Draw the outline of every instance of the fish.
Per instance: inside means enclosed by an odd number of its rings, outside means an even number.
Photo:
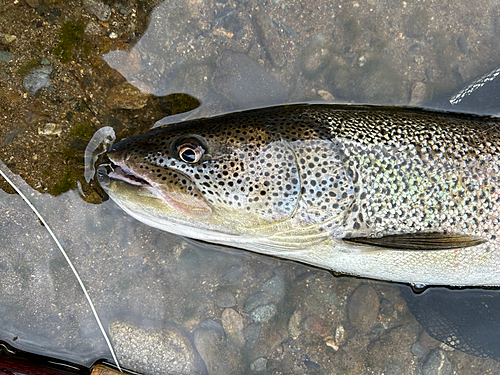
[[[110,163],[98,167],[98,181],[110,198],[129,214],[143,223],[178,235],[300,262],[346,275],[419,285],[500,286],[500,143],[498,118],[401,107],[325,104],[294,104],[253,109],[183,122],[158,128],[113,144],[107,153]]]

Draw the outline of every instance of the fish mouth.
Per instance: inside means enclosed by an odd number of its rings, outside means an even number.
[[[112,171],[107,174],[109,178],[122,181],[127,183],[133,185],[141,187],[152,187],[151,183],[135,173],[131,170],[122,162],[112,162],[111,167]]]
[[[148,180],[135,172],[126,165],[124,161],[115,161],[111,160],[109,167],[112,171],[108,171],[101,166],[98,170],[98,179],[102,185],[109,186],[109,181],[111,180],[134,186],[144,191],[148,191],[147,195],[160,199],[169,206],[179,213],[195,218],[202,219],[210,217],[212,213],[212,209],[208,202],[203,198],[201,194],[191,196],[177,191],[171,191],[167,185],[159,184]],[[177,173],[190,181],[189,177],[184,175],[176,170]]]

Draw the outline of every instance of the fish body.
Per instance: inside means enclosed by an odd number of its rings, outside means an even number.
[[[299,261],[346,274],[391,281],[438,285],[500,285],[499,162],[500,151],[499,120],[494,118],[425,111],[416,109],[385,107],[306,104],[263,108],[185,122],[156,129],[114,144],[107,154],[113,164],[111,173],[101,167],[98,174],[99,181],[112,199],[138,220],[166,231],[193,238]]]

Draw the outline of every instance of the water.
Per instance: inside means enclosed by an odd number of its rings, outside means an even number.
[[[438,367],[465,374],[499,372],[499,363],[450,349],[429,338],[408,308],[397,285],[340,276],[295,263],[187,240],[146,227],[124,214],[111,201],[103,202],[98,185],[85,183],[83,176],[83,151],[95,130],[106,125],[114,127],[118,139],[144,131],[168,114],[196,108],[196,103],[180,96],[163,96],[182,92],[201,100],[201,106],[177,119],[285,102],[322,101],[420,105],[499,65],[498,44],[500,19],[495,1],[463,2],[342,1],[204,2],[176,1],[113,4],[110,20],[106,20],[108,7],[96,1],[4,4],[0,10],[0,49],[14,53],[14,59],[1,63],[1,96],[0,160],[23,179],[15,179],[55,231],[76,266],[111,337],[122,366],[144,373],[246,373],[434,373]],[[0,339],[17,348],[89,366],[98,359],[112,359],[78,284],[48,234],[20,198],[0,192],[0,233],[3,243],[0,261]],[[51,65],[50,84],[31,95],[22,83],[29,73]],[[76,181],[81,181],[84,201],[76,189]]]

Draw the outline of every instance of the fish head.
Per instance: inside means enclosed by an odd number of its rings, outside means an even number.
[[[276,226],[290,218],[296,209],[300,192],[300,178],[294,154],[287,141],[283,140],[280,134],[258,119],[247,118],[244,124],[240,123],[237,116],[225,116],[186,122],[181,124],[159,128],[138,136],[127,139],[113,145],[107,154],[111,162],[112,171],[108,173],[101,168],[98,174],[100,183],[114,201],[134,217],[150,225],[182,235],[205,239],[208,232],[242,235],[259,227],[259,234],[265,234],[266,227],[272,232]]]

